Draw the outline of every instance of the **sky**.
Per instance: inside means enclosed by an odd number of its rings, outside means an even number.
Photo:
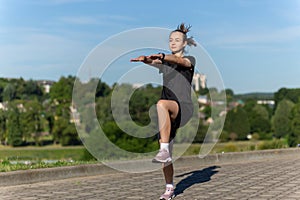
[[[237,94],[253,92],[275,92],[282,87],[293,88],[300,88],[300,0],[187,0],[183,1],[169,0],[164,1],[158,0],[147,1],[137,0],[32,0],[0,0],[0,77],[34,79],[58,80],[61,76],[76,75],[83,62],[95,47],[113,36],[129,30],[146,27],[158,27],[173,30],[182,22],[192,25],[190,34],[206,51],[215,64],[222,78],[225,88],[230,88]],[[199,66],[200,72],[205,70],[205,66]],[[106,74],[108,81],[110,74]]]

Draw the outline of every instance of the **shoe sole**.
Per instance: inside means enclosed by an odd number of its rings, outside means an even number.
[[[172,158],[168,158],[165,160],[161,160],[153,159],[152,162],[155,163],[167,163],[172,161]]]
[[[173,195],[169,198],[168,199],[162,198],[159,199],[162,200],[171,200],[175,198],[175,194]]]

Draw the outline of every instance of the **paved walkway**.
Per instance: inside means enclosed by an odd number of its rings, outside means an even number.
[[[278,156],[273,158],[257,161],[239,162],[215,165],[194,165],[185,167],[181,164],[176,169],[175,176],[176,193],[178,194],[175,200],[185,199],[189,200],[212,199],[230,199],[241,200],[245,199],[262,200],[268,199],[277,200],[295,200],[300,199],[300,155],[295,155],[286,157]],[[122,173],[75,178],[23,185],[0,187],[0,200],[25,200],[48,199],[57,200],[70,199],[95,200],[118,199],[140,199],[157,200],[164,189],[164,182],[162,178],[162,174],[160,170],[143,174]]]

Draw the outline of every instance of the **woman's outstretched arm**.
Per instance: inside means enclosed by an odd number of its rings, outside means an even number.
[[[187,58],[179,57],[172,54],[154,54],[149,56],[152,60],[153,59],[163,60],[167,62],[180,65],[186,67],[190,67],[192,66],[191,61]]]
[[[150,56],[146,56],[142,55],[143,56],[140,56],[136,58],[131,59],[130,61],[133,62],[142,62],[149,65],[156,67],[160,66],[158,65],[163,63],[162,62],[159,58],[151,58]]]

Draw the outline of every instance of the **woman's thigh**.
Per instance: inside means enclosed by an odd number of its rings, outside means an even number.
[[[165,109],[169,112],[171,120],[175,120],[179,112],[179,106],[177,102],[173,100],[166,100],[162,99],[158,101],[157,105],[161,108]]]

